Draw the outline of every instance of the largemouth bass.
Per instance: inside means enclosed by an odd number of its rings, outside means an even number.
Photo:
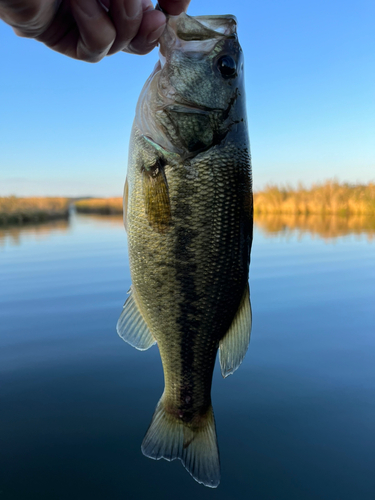
[[[232,16],[210,16],[192,17],[182,14],[168,19],[165,31],[160,41],[160,60],[144,86],[138,102],[130,143],[128,170],[124,193],[124,222],[127,230],[132,287],[117,326],[119,335],[137,349],[145,350],[157,342],[164,371],[165,387],[142,445],[142,452],[150,458],[172,460],[178,458],[197,482],[215,488],[220,482],[220,467],[214,418],[210,393],[215,360],[218,349],[222,373],[224,377],[234,372],[242,362],[249,344],[251,327],[251,312],[248,281],[253,219],[251,167],[245,105],[243,57],[236,33],[236,19]]]

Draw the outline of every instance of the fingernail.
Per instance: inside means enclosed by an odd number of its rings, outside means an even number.
[[[147,38],[147,43],[152,44],[156,42],[160,37],[163,33],[166,25],[165,23],[149,34]]]

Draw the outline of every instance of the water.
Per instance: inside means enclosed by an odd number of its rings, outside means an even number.
[[[250,348],[242,367],[225,381],[216,366],[212,393],[221,456],[222,482],[215,492],[195,483],[179,462],[153,461],[142,456],[140,446],[163,388],[163,375],[157,347],[141,353],[121,341],[114,329],[130,284],[125,235],[120,219],[76,216],[70,222],[0,231],[0,500],[170,499],[227,499],[248,498],[256,500],[373,500],[375,496],[375,356],[375,232],[366,225],[335,223],[332,218],[317,226],[316,222],[259,219],[255,232],[251,269],[251,291],[254,323]]]

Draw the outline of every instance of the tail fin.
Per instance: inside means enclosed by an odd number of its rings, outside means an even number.
[[[213,410],[211,405],[199,428],[193,429],[165,411],[162,397],[157,406],[150,426],[142,443],[142,451],[145,456],[157,460],[163,458],[169,461],[180,459],[186,469],[197,482],[216,489],[220,481],[220,464]]]

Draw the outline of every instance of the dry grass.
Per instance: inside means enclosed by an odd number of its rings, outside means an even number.
[[[296,189],[289,187],[279,187],[275,185],[267,186],[264,190],[254,194],[254,213],[315,214],[360,215],[364,214],[375,215],[375,183],[364,185],[352,185],[345,183],[341,184],[335,181],[328,181],[321,184],[315,184],[309,189],[301,185]],[[80,200],[75,203],[78,212],[104,214],[122,214],[122,198],[97,198],[99,199]]]
[[[122,214],[123,210],[122,198],[97,198],[99,199],[80,200],[75,203],[76,211],[82,213],[93,213],[107,215]]]
[[[31,222],[40,222],[64,218],[68,218],[69,214],[69,199],[60,197],[48,198],[50,197],[20,198],[13,196],[8,197],[0,197],[0,225],[11,224],[21,224]]]
[[[268,186],[262,191],[255,193],[254,198],[254,209],[255,213],[274,213],[297,214],[327,214],[350,215],[360,215],[364,214],[375,215],[375,184],[359,185],[341,184],[335,181],[328,181],[322,184],[316,184],[308,189],[301,185],[296,189],[289,187],[282,188],[275,185]]]

